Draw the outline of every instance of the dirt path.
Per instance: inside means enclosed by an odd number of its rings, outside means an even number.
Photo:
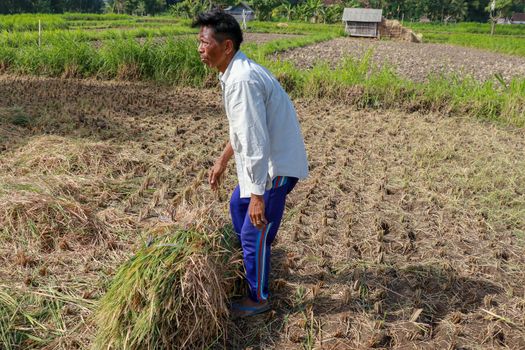
[[[430,74],[455,73],[462,75],[470,75],[479,80],[493,79],[495,73],[500,73],[507,81],[512,77],[525,77],[525,58],[494,53],[477,49],[441,44],[419,44],[395,41],[384,41],[350,38],[338,38],[333,40],[295,49],[279,54],[278,58],[291,60],[302,68],[310,68],[318,60],[328,61],[334,67],[343,57],[348,56],[360,59],[371,49],[373,53],[372,61],[380,66],[387,64],[393,67],[401,75],[417,81],[425,80]]]
[[[391,111],[357,111],[348,106],[327,101],[296,101],[310,161],[311,177],[300,183],[289,199],[283,225],[273,250],[273,281],[271,286],[275,312],[237,324],[230,333],[228,348],[284,349],[311,348],[343,349],[356,348],[435,349],[458,348],[525,348],[525,258],[523,254],[525,233],[525,182],[523,150],[525,146],[522,130],[506,129],[476,121]],[[167,200],[191,187],[199,172],[209,167],[227,139],[227,125],[218,91],[156,87],[148,84],[0,77],[0,114],[8,117],[14,105],[37,120],[30,130],[1,123],[0,134],[6,142],[0,160],[10,163],[13,153],[35,142],[34,135],[49,133],[72,139],[89,140],[140,151],[169,169],[173,182],[165,193]],[[78,286],[71,294],[97,298],[105,281],[138,238],[116,236],[111,248],[70,245],[72,251],[58,251],[39,256],[34,264],[21,265],[12,255],[12,248],[6,240],[0,248],[0,261],[10,268],[0,270],[0,279],[22,285],[29,275],[37,286]],[[123,210],[129,203],[108,187],[103,187],[110,207],[136,223],[142,206],[147,206],[155,189],[163,186],[155,180],[144,196],[135,198],[134,210]],[[230,165],[221,195],[224,222],[228,222],[227,195],[235,183],[234,171]],[[88,324],[79,347],[87,349],[92,329]],[[214,198],[203,181],[198,194],[211,202]],[[82,260],[74,270],[61,268],[79,259],[76,249],[83,249]],[[55,261],[48,268],[50,276],[37,274],[43,261]],[[85,294],[83,288],[97,287],[97,293]],[[140,186],[144,178],[131,179]]]

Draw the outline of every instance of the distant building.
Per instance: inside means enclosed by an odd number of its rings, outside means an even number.
[[[431,23],[430,19],[426,16],[422,16],[421,18],[420,16],[419,22],[422,23]]]
[[[240,3],[234,6],[230,6],[224,9],[225,12],[231,15],[240,23],[242,23],[243,19],[243,10],[246,17],[246,21],[250,21],[254,19],[255,19],[255,12],[248,4],[244,2],[240,2]]]
[[[348,8],[344,9],[342,21],[345,23],[345,32],[351,36],[370,37],[378,37],[379,34],[378,27],[382,20],[382,9]]]
[[[511,24],[511,22],[510,18],[502,17],[504,18],[497,18],[496,23],[497,24]]]
[[[525,13],[514,13],[509,21],[513,24],[525,24]]]

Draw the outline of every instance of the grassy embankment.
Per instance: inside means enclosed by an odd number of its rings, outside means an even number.
[[[195,34],[197,30],[189,27],[187,21],[182,24],[150,29],[142,28],[126,31],[113,30],[96,32],[92,31],[58,31],[45,33],[42,48],[36,45],[37,37],[35,32],[4,33],[0,40],[0,67],[5,71],[16,73],[55,76],[117,78],[152,80],[182,85],[201,86],[206,80],[209,74],[201,63],[196,51],[195,38],[169,38],[177,34]],[[317,34],[262,46],[284,49],[330,39],[341,34],[332,27],[324,26],[315,29],[321,29]],[[284,28],[274,27],[274,31],[295,33],[302,32],[301,24]],[[136,37],[147,37],[143,44],[135,41]],[[255,23],[253,30],[257,30],[265,24]],[[93,45],[92,41],[100,41],[99,45]]]
[[[250,30],[279,33],[308,34],[302,37],[282,39],[263,44],[245,44],[244,49],[249,55],[270,68],[279,78],[288,91],[294,96],[301,97],[346,99],[362,108],[399,108],[411,111],[420,110],[440,111],[448,115],[468,116],[523,127],[525,123],[525,80],[517,79],[507,82],[497,80],[481,82],[468,78],[450,77],[436,77],[427,82],[417,83],[404,79],[387,68],[379,69],[372,66],[367,56],[361,60],[345,59],[335,71],[322,62],[306,72],[297,68],[290,62],[277,62],[268,58],[271,53],[330,39],[342,34],[338,26],[291,23],[283,28],[274,23],[252,22]],[[13,37],[31,36],[35,33],[4,34],[2,41],[10,43],[0,46],[0,66],[2,70],[15,73],[71,77],[88,77],[151,80],[185,86],[202,86],[213,80],[212,74],[202,66],[195,49],[196,42],[191,38],[162,40],[162,45],[155,37],[196,32],[184,22],[166,29],[147,29],[143,28],[125,32],[116,30],[95,32],[79,31],[50,33],[41,49],[24,38],[19,41]],[[140,36],[148,37],[144,44],[133,39]],[[100,48],[92,44],[90,40],[101,40]],[[516,40],[515,36],[508,35],[509,40]],[[459,35],[480,35],[460,33]]]
[[[59,41],[101,41],[105,40],[150,37],[162,37],[195,33],[196,31],[189,26],[189,21],[170,17],[158,17],[148,18],[135,16],[119,15],[72,14],[64,15],[42,15],[42,31],[41,41],[43,45],[52,45]],[[33,45],[37,43],[39,36],[37,32],[39,15],[13,15],[11,16],[0,16],[0,46],[13,47],[20,47],[26,45]]]
[[[418,23],[404,22],[404,25],[421,32],[447,33],[452,34],[458,34],[462,33],[471,34],[482,34],[489,35],[491,30],[491,25],[487,23],[467,22],[451,24],[433,23]],[[495,35],[525,36],[525,25],[497,25],[495,31]]]
[[[98,15],[100,14],[85,14],[70,13],[61,15],[55,14],[28,14],[6,15],[0,15],[0,31],[18,32],[29,31],[38,31],[38,22],[40,19],[43,31],[54,30],[81,29],[104,29],[124,27],[141,27],[139,28],[166,26],[180,23],[181,19],[172,17],[162,16],[150,17],[110,14]]]
[[[74,25],[76,21],[102,21],[107,22],[111,21],[126,20],[130,21],[141,17],[135,17],[126,15],[108,14],[87,14],[68,13],[64,14],[26,14],[4,15],[0,15],[0,31],[38,31],[38,22],[40,19],[43,30],[62,29],[67,29]]]
[[[302,71],[287,63],[265,62],[281,80],[289,91],[295,95],[316,98],[328,97],[343,100],[349,100],[362,108],[398,108],[409,111],[438,111],[447,115],[472,117],[520,127],[525,126],[525,79],[514,79],[504,85],[497,80],[482,82],[469,78],[450,77],[434,77],[425,82],[414,82],[403,78],[388,68],[379,69],[371,65],[369,55],[361,60],[347,58],[334,70],[329,68],[328,64],[320,62],[312,70]]]
[[[439,24],[405,23],[405,25],[424,35],[424,41],[430,43],[442,43],[482,49],[500,53],[522,56],[525,56],[525,25],[496,25],[495,36],[490,36],[490,24],[478,23],[462,23],[445,25]]]
[[[67,29],[69,26],[66,19],[59,15],[41,14],[37,15],[31,14],[17,14],[15,15],[0,15],[0,31],[24,31],[29,30],[34,31],[38,31],[38,22],[41,21],[42,28],[46,30],[59,29]]]
[[[194,34],[195,30],[187,26],[179,25],[171,25],[169,26],[157,26],[152,28],[142,27],[132,28],[128,30],[110,29],[95,31],[78,29],[70,30],[57,30],[47,31],[42,34],[42,45],[53,45],[61,41],[87,42],[92,41],[100,41],[116,39],[130,39],[148,37],[163,37],[188,34]],[[38,33],[31,31],[13,33],[5,32],[0,33],[0,43],[6,47],[18,47],[35,45],[38,41]]]

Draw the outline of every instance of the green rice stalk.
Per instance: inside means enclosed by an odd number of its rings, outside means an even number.
[[[234,233],[230,230],[204,233],[199,231],[168,228],[166,233],[149,247],[142,248],[127,262],[118,271],[106,295],[101,299],[96,317],[98,332],[94,349],[160,349],[205,348],[217,341],[225,334],[228,317],[227,298],[232,292],[239,265],[232,263],[233,250],[229,244]]]
[[[76,336],[76,328],[84,324],[84,322],[73,321],[71,314],[81,313],[89,314],[94,306],[93,302],[86,300],[79,296],[58,291],[52,288],[40,289],[25,289],[0,285],[0,349],[7,350],[56,348],[61,338],[71,335]]]

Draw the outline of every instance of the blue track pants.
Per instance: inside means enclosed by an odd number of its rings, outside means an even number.
[[[263,301],[267,299],[269,294],[268,281],[270,269],[270,259],[271,245],[275,238],[284,212],[286,197],[292,190],[299,179],[292,177],[284,177],[280,176],[273,179],[272,188],[264,193],[265,211],[265,216],[268,222],[262,230],[257,229],[250,221],[248,210],[250,198],[240,198],[240,190],[238,185],[232,195],[230,203],[230,212],[235,232],[237,233],[243,250],[243,255],[247,281],[250,289],[250,298],[254,301]]]

